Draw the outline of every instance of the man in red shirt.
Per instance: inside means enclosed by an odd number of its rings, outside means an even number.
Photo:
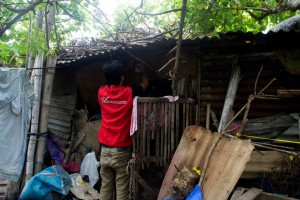
[[[98,141],[102,144],[100,162],[101,166],[100,173],[102,179],[102,183],[100,191],[100,200],[111,200],[115,188],[116,194],[116,200],[129,200],[129,175],[126,171],[127,166],[132,156],[131,147],[133,143],[133,138],[129,134],[131,115],[133,104],[133,97],[146,89],[149,84],[148,79],[144,76],[140,85],[134,89],[127,86],[123,86],[124,78],[124,67],[122,63],[116,60],[111,60],[103,66],[103,71],[106,78],[107,84],[101,87],[98,92],[98,99],[101,109],[102,120],[98,134]]]

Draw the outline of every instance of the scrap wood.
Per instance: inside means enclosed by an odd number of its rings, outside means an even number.
[[[251,188],[250,190],[246,188],[240,187],[238,187],[233,194],[230,200],[240,200],[239,197],[243,196],[248,192],[251,190],[260,194],[253,199],[262,200],[296,200],[295,198],[291,198],[277,195],[275,194],[269,193],[262,191],[259,189],[255,188]],[[249,200],[251,199],[247,199],[245,200]],[[242,199],[244,200],[244,198]]]
[[[254,200],[258,195],[262,193],[262,190],[257,188],[252,188],[243,194],[238,198],[235,200]]]
[[[203,192],[203,196],[205,200],[213,200],[217,199],[220,200],[227,199],[229,195],[245,168],[246,164],[250,159],[250,155],[254,147],[250,142],[250,140],[231,139],[222,136],[214,149],[203,180],[203,186],[201,189]],[[220,133],[210,131],[199,126],[193,125],[195,126],[189,126],[185,129],[180,142],[169,167],[159,192],[158,200],[162,200],[169,188],[172,182],[172,180],[177,170],[174,166],[175,165],[180,169],[184,166],[195,166],[202,170],[204,166],[204,158],[206,158],[208,151]]]
[[[242,195],[245,190],[244,188],[240,187],[236,189],[232,195],[230,199],[231,200],[236,200]]]
[[[76,198],[80,199],[89,200],[94,200],[99,199],[99,193],[92,187],[90,183],[84,183],[84,184],[77,186],[71,188],[70,190],[76,197]]]

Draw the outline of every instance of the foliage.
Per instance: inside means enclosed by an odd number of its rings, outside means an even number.
[[[177,29],[179,25],[180,11],[182,0],[132,0],[128,1],[116,0],[109,1],[117,1],[117,7],[112,16],[112,19],[104,15],[105,11],[102,7],[104,1],[96,0],[60,0],[56,1],[48,0],[0,0],[0,59],[3,63],[18,66],[24,66],[26,55],[29,51],[32,55],[44,53],[47,54],[52,53],[61,46],[73,44],[75,45],[74,38],[85,38],[90,32],[97,32],[97,37],[105,38],[114,41],[127,42],[134,39],[139,39],[156,35],[166,32],[165,37],[175,37],[177,34]],[[249,31],[256,32],[268,30],[276,24],[299,13],[298,9],[300,4],[298,0],[196,0],[188,0],[185,19],[184,38],[194,38],[202,36],[214,36],[221,32],[235,31],[240,30],[245,32]],[[51,33],[49,39],[49,50],[47,45],[45,32],[37,30],[34,25],[36,15],[35,10],[40,6],[45,12],[45,7],[48,3],[53,6],[53,2],[57,2],[56,8],[55,29]],[[166,14],[154,14],[175,10],[177,12],[169,12]],[[291,2],[295,3],[295,8]]]

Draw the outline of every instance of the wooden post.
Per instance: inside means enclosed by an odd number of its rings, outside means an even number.
[[[210,116],[211,108],[211,104],[208,103],[207,105],[206,114],[206,129],[210,129]]]
[[[57,57],[55,56],[49,56],[47,59],[44,88],[42,98],[42,103],[40,125],[40,132],[43,133],[48,131],[48,119],[50,107],[52,93],[53,83],[55,73],[55,69]],[[43,166],[46,138],[44,137],[39,137],[39,139],[37,147],[36,158],[34,172],[35,174],[41,171]]]
[[[177,75],[179,63],[180,55],[181,46],[183,33],[184,23],[185,16],[186,12],[186,8],[187,0],[182,0],[181,15],[179,28],[178,33],[178,38],[179,36],[177,43],[176,52],[176,56],[173,74],[172,80],[173,78],[172,85],[173,95],[177,95],[174,93],[176,92],[178,88],[177,79]]]
[[[233,63],[231,76],[225,101],[221,117],[218,129],[218,132],[220,132],[224,131],[224,129],[229,119],[228,118],[230,111],[233,105],[237,90],[239,81],[240,79],[240,68],[237,64],[237,58],[236,58]]]

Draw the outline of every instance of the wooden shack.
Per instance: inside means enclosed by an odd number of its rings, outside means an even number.
[[[100,40],[83,46],[66,46],[58,59],[54,83],[49,124],[49,128],[59,133],[67,141],[69,134],[70,121],[74,110],[84,109],[88,114],[88,119],[93,119],[100,111],[97,101],[97,92],[99,87],[105,83],[102,68],[103,63],[111,59],[117,59],[124,63],[127,69],[128,84],[136,83],[140,68],[150,76],[150,88],[145,96],[138,101],[143,109],[145,123],[153,111],[171,108],[173,112],[167,117],[162,117],[167,125],[152,129],[145,126],[140,128],[138,133],[139,143],[135,144],[141,156],[142,162],[140,174],[145,177],[138,182],[154,199],[160,184],[159,179],[149,178],[146,172],[151,166],[162,167],[169,162],[178,144],[180,136],[187,125],[195,124],[215,130],[221,117],[233,66],[240,66],[240,76],[233,105],[230,109],[236,114],[247,102],[249,95],[261,90],[268,84],[262,95],[252,102],[248,117],[250,119],[269,117],[283,114],[300,113],[299,93],[300,95],[299,56],[300,32],[295,31],[283,32],[272,32],[265,33],[256,33],[234,32],[222,34],[218,37],[206,37],[183,41],[177,83],[177,91],[172,91],[169,71],[173,69],[173,61],[166,65],[174,56],[174,52],[169,53],[176,45],[176,40],[162,38],[152,41],[146,41],[128,44],[119,43],[111,44]],[[171,95],[180,96],[180,102],[173,104],[159,97]],[[161,143],[160,138],[154,136],[165,134],[170,143],[162,143],[153,150],[151,143]],[[156,182],[157,188],[150,186],[152,181]],[[270,160],[268,164],[272,167],[274,160]],[[277,79],[269,85],[271,79]],[[242,120],[242,115],[236,119]],[[163,178],[163,168],[160,174]],[[209,107],[210,112],[206,113]]]

